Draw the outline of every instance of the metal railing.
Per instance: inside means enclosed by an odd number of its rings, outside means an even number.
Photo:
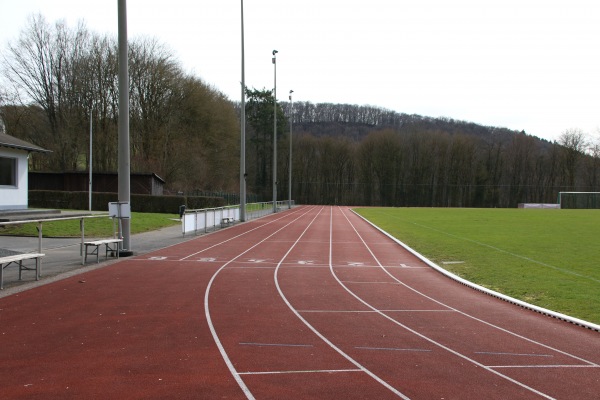
[[[232,205],[223,207],[185,210],[181,218],[182,226],[182,234],[203,232],[205,233],[227,225],[232,222],[240,222],[240,205]],[[259,203],[251,203],[246,205],[246,220],[256,219],[267,215],[273,213],[273,202],[263,202]],[[277,209],[285,209],[289,208],[289,201],[277,201]],[[292,207],[295,202],[292,201]]]
[[[14,221],[0,222],[0,226],[17,225],[21,225],[31,223],[37,223],[38,239],[38,253],[42,253],[43,231],[43,223],[46,222],[73,220],[80,220],[80,230],[81,234],[80,253],[82,259],[81,263],[84,264],[84,253],[83,251],[85,239],[85,219],[98,218],[108,218],[110,214],[94,214],[96,215],[76,216],[66,217],[50,218],[26,220]],[[113,237],[116,237],[116,231],[114,217],[113,220]],[[40,272],[41,274],[42,263],[42,259],[40,259]]]

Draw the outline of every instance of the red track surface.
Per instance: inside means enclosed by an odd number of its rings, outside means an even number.
[[[190,398],[199,399],[377,399],[396,398],[427,399],[521,399],[538,398],[599,399],[600,387],[600,337],[598,333],[528,311],[464,287],[436,272],[344,208],[305,207],[236,226],[143,256],[124,260],[110,266],[0,299],[0,399]]]

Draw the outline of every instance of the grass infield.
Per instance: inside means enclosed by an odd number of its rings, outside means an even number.
[[[173,214],[143,213],[132,212],[131,229],[132,234],[154,230],[182,223],[176,220],[180,216]],[[44,237],[81,237],[79,218],[72,220],[43,222],[42,232]],[[113,224],[112,219],[108,217],[96,218],[85,219],[84,228],[86,237],[108,237],[113,235]],[[0,235],[29,236],[37,236],[37,223],[28,223],[20,225],[8,225],[4,227],[0,227]]]
[[[511,209],[413,208],[360,208],[355,211],[445,269],[480,285],[530,303],[594,323],[600,322],[600,210]]]

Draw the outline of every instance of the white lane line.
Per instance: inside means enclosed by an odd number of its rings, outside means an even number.
[[[318,373],[334,373],[357,372],[364,372],[360,369],[332,369],[330,370],[307,370],[285,371],[276,371],[254,372],[240,372],[239,375],[261,375],[282,374],[295,374]]]
[[[310,209],[270,235],[264,238],[224,264],[214,273],[209,282],[205,291],[204,304],[205,315],[209,329],[223,359],[232,375],[245,395],[248,400],[253,400],[255,399],[251,392],[241,378],[235,367],[231,361],[220,340],[214,326],[210,312],[209,295],[214,281],[221,271],[235,260],[264,242],[284,229],[291,224],[310,212],[312,208]]]
[[[506,365],[488,366],[488,368],[599,368],[600,366],[596,365],[577,365],[566,364],[562,365]]]
[[[444,309],[437,310],[433,309],[393,309],[389,310],[376,310],[378,311],[370,310],[298,310],[298,312],[303,313],[374,313],[387,312],[391,313],[400,312],[404,313],[405,312],[409,313],[414,312],[455,312],[454,310]]]
[[[410,266],[403,263],[401,263],[400,266],[401,268],[408,269],[423,269],[428,267],[422,266]],[[383,267],[382,265],[381,267]]]
[[[474,352],[474,354],[493,355],[499,355],[518,356],[539,357],[554,357],[553,355],[547,354],[541,354],[521,353],[500,352],[491,352],[477,351],[479,352]]]
[[[249,346],[264,347],[314,347],[313,345],[307,344],[296,344],[274,343],[262,343],[244,342],[240,342],[239,345]]]
[[[335,270],[336,269],[345,269],[343,268],[349,269],[347,268],[354,269],[378,269],[382,268],[382,267],[375,265],[366,265],[358,267],[354,266],[338,266],[334,265]],[[392,266],[387,266],[383,268],[410,270],[430,269],[428,268],[430,267],[412,267]]]
[[[341,286],[351,295],[366,306],[374,310],[379,312],[380,315],[406,330],[439,347],[467,361],[507,380],[523,388],[548,399],[552,399],[554,398],[529,386],[482,364],[459,352],[454,350],[419,332],[411,328],[388,316],[371,305],[357,295],[341,282],[332,269],[331,270],[332,274]],[[362,238],[352,223],[348,218],[344,212],[340,210],[357,235],[361,238],[365,247],[376,261],[381,265],[379,261],[370,248]],[[331,229],[333,229],[333,225],[331,221]],[[443,303],[436,301],[439,305]],[[406,287],[410,288],[408,285],[404,284]],[[416,289],[415,292],[420,293]],[[424,295],[422,296],[429,297]]]
[[[432,350],[426,349],[418,349],[398,348],[388,348],[370,347],[356,346],[355,349],[369,350],[384,351],[391,351],[412,352],[432,352]]]
[[[306,264],[288,263],[284,263],[283,262],[282,267],[291,268],[300,268],[309,269],[314,268],[312,269],[319,268],[328,268],[328,266],[323,264]]]
[[[457,309],[446,304],[427,295],[408,285],[394,276],[386,269],[382,267],[383,271],[389,276],[396,281],[410,290],[430,300],[462,315],[469,318],[516,337],[526,341],[540,346],[563,355],[567,356],[592,366],[596,366],[600,367],[600,365],[570,353],[558,349],[549,345],[542,343],[506,329]],[[362,238],[354,226],[349,220],[345,213],[344,215],[358,236]],[[370,253],[375,257],[368,246],[365,244]]]
[[[313,223],[320,214],[322,210],[321,210],[310,223],[282,258],[275,271],[274,278],[276,287],[282,299],[288,307],[297,317],[301,321],[322,340],[339,354],[362,371],[386,388],[399,397],[407,400],[411,400],[392,386],[373,373],[334,344],[323,335],[302,316],[291,304],[281,289],[278,278],[278,274],[281,264],[297,244]],[[331,221],[330,223],[329,254],[329,264],[331,267],[332,236]],[[334,213],[331,207],[331,215]]]

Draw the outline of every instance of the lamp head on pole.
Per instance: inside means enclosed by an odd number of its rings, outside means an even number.
[[[289,99],[291,102],[292,98],[292,93],[295,91],[291,90],[289,92]]]
[[[274,65],[276,61],[276,55],[278,52],[277,50],[273,50],[272,52],[273,56],[272,61]]]

